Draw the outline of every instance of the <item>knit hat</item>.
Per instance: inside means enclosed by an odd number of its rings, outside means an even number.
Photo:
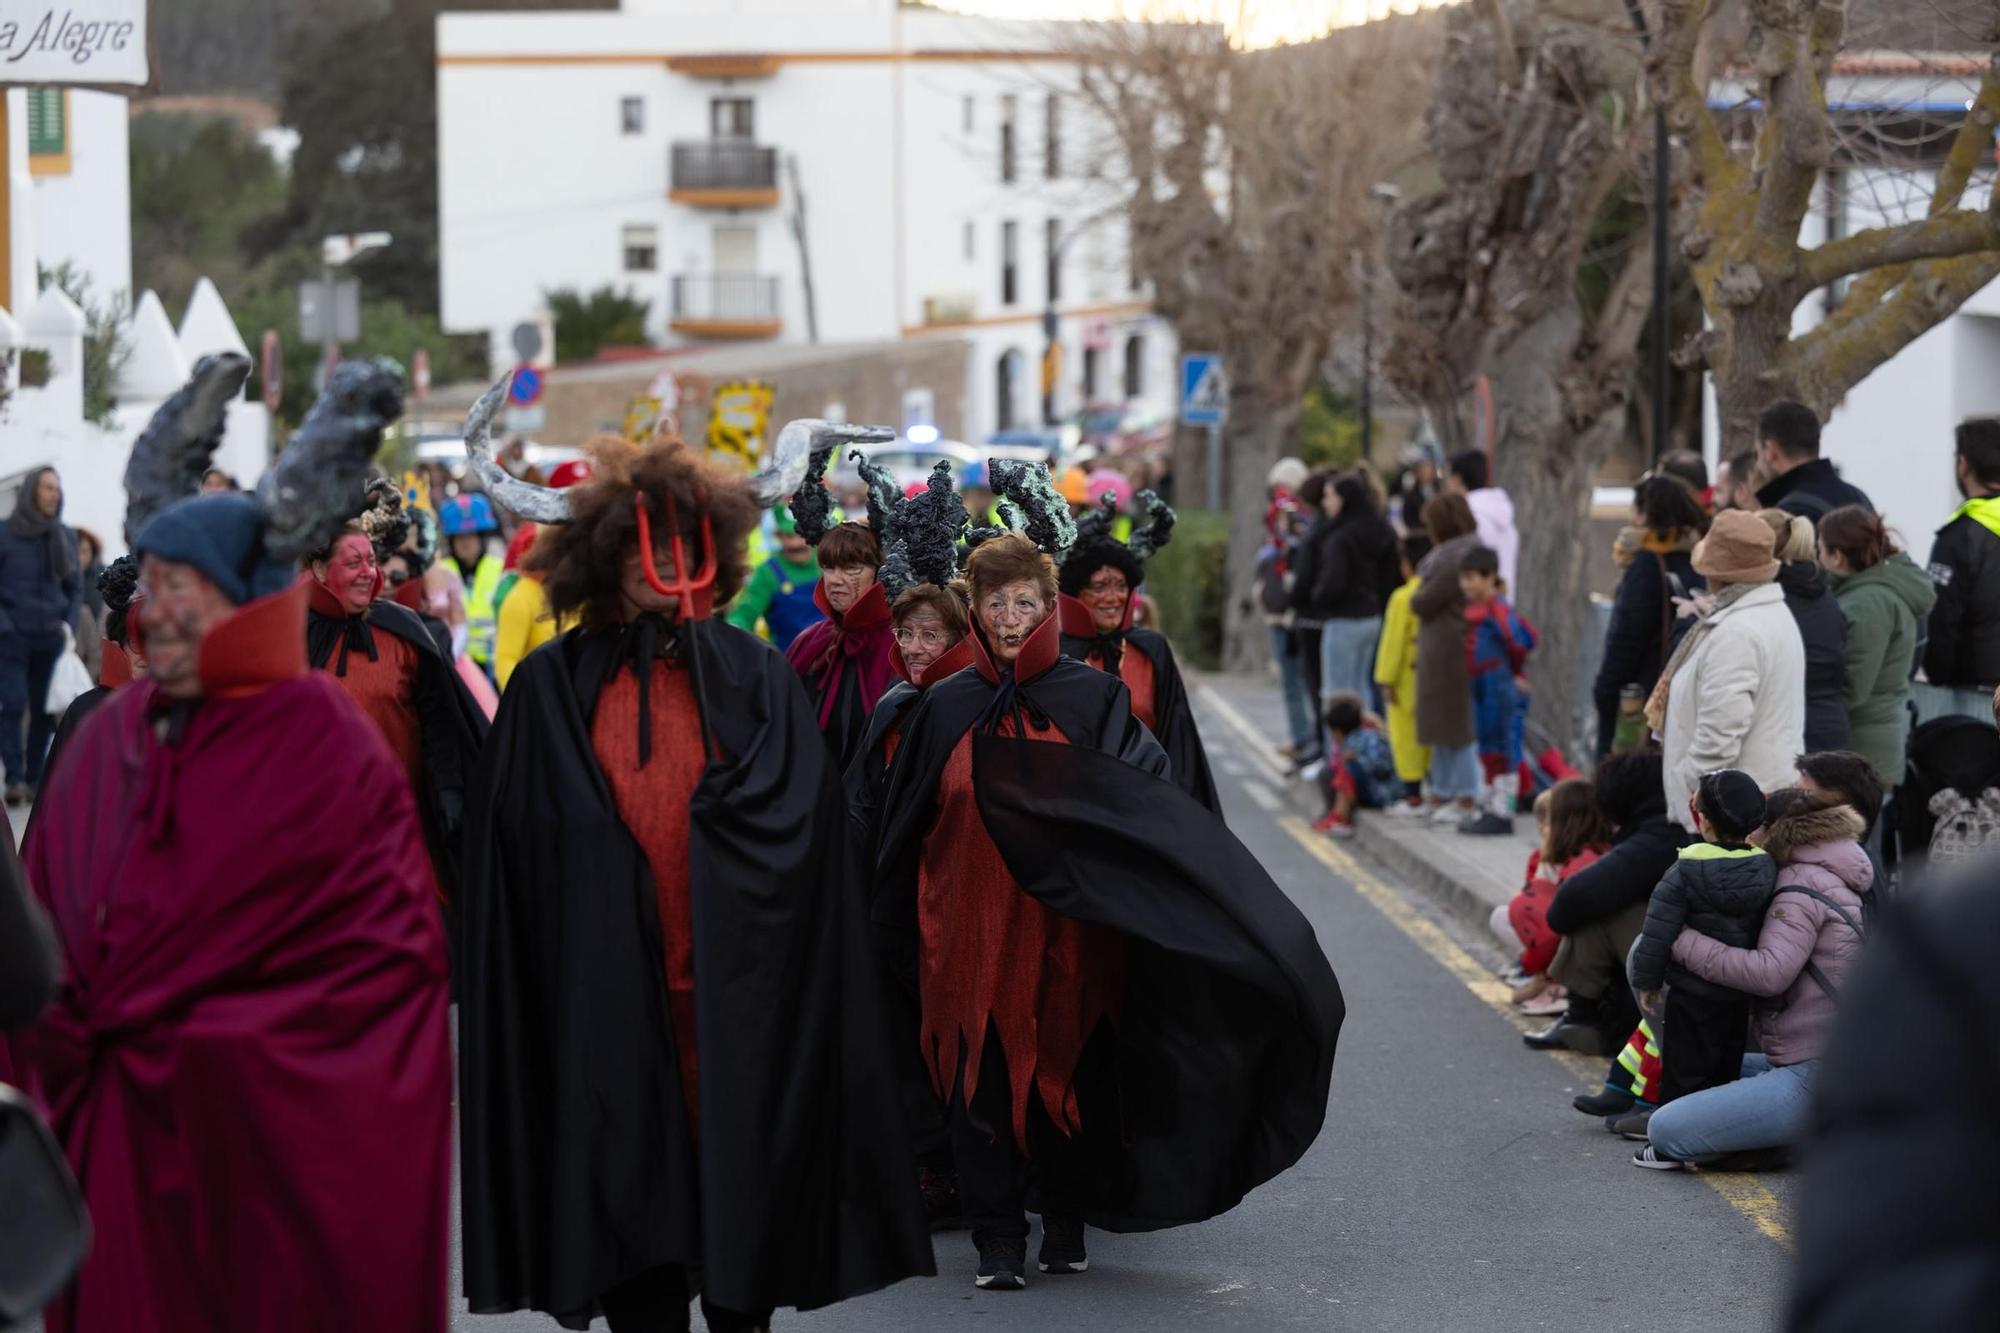
[[[214,584],[236,606],[285,587],[291,578],[291,566],[267,560],[263,543],[264,519],[255,497],[238,492],[196,496],[173,504],[148,520],[139,534],[135,553],[195,567]]]
[[[1267,474],[1267,488],[1282,489],[1288,492],[1296,492],[1309,474],[1306,464],[1296,457],[1283,457],[1271,466]]]
[[[1781,565],[1774,555],[1774,534],[1769,526],[1754,514],[1739,510],[1726,510],[1715,518],[1708,534],[1693,548],[1692,559],[1693,568],[1712,582],[1747,583],[1770,582],[1777,577]]]
[[[1764,823],[1766,803],[1762,790],[1753,778],[1742,770],[1722,769],[1703,775],[1698,783],[1697,806],[1723,837],[1739,841]]]

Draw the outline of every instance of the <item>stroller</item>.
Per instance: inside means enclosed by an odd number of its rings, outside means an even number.
[[[2000,847],[2000,733],[1989,720],[1949,715],[1921,724],[1910,735],[1907,772],[1884,811],[1883,856],[1889,886],[1896,890],[1927,868],[1957,864],[1972,859],[1984,848]]]

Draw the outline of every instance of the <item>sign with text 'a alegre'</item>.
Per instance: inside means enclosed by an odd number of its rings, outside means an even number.
[[[91,85],[145,87],[151,82],[148,35],[149,0],[9,0],[0,6],[0,85],[21,84]]]

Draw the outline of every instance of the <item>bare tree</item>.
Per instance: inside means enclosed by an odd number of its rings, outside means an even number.
[[[1775,397],[1796,397],[1824,416],[1860,381],[2000,275],[2000,191],[1983,206],[1969,206],[1968,187],[1989,159],[2000,118],[2000,8],[1989,0],[1746,0],[1726,7],[1715,0],[1654,0],[1660,39],[1648,71],[1685,151],[1692,189],[1682,244],[1701,295],[1709,326],[1682,348],[1681,359],[1712,373],[1726,447],[1749,443],[1758,411]],[[1923,42],[1931,51],[1948,39],[1957,58],[1913,61],[1913,72],[1930,74],[1967,104],[1932,175],[1880,135],[1881,113],[1843,104],[1830,93],[1842,53],[1879,40]],[[1927,201],[1886,200],[1884,223],[1808,245],[1800,233],[1829,172],[1846,164],[1901,156],[1894,181],[1919,192],[1930,182]],[[1813,291],[1852,281],[1823,322],[1795,337],[1793,312]],[[1868,18],[1880,19],[1882,37],[1865,31]],[[1743,96],[1717,97],[1733,83]]]
[[[1424,404],[1448,446],[1488,441],[1497,481],[1514,499],[1522,541],[1515,598],[1543,635],[1535,671],[1534,719],[1563,743],[1572,740],[1577,633],[1584,546],[1577,540],[1596,471],[1627,427],[1637,349],[1651,302],[1651,255],[1642,243],[1603,256],[1591,252],[1593,229],[1632,181],[1637,153],[1651,141],[1646,117],[1634,115],[1641,72],[1586,5],[1565,13],[1548,0],[1483,0],[1449,11],[1445,49],[1426,126],[1442,185],[1398,209],[1389,231],[1389,262],[1402,294],[1385,368],[1403,391]],[[1466,388],[1483,375],[1491,388],[1492,434],[1466,420]],[[1587,261],[1608,269],[1607,293],[1587,309],[1578,275]]]
[[[1123,196],[1135,272],[1151,283],[1155,308],[1174,326],[1183,348],[1221,352],[1230,381],[1224,481],[1230,518],[1224,660],[1235,669],[1258,663],[1267,639],[1247,596],[1260,539],[1265,477],[1271,464],[1293,447],[1305,392],[1325,360],[1335,330],[1352,317],[1356,290],[1352,254],[1373,247],[1381,213],[1368,203],[1369,188],[1414,157],[1439,24],[1430,14],[1345,29],[1317,41],[1259,51],[1237,50],[1220,25],[1148,23],[1106,25],[1096,30],[1080,89],[1112,136],[1107,174]]]

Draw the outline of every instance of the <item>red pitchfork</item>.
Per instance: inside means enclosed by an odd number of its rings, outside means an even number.
[[[711,516],[704,510],[699,519],[703,573],[692,577],[678,520],[677,504],[671,491],[665,496],[666,516],[670,531],[669,542],[675,569],[675,578],[670,582],[661,579],[654,562],[650,517],[644,492],[636,493],[635,502],[639,544],[642,556],[642,571],[647,582],[658,594],[679,599],[679,617],[692,621],[706,618],[709,610],[705,598],[696,597],[712,590],[717,570]]]

